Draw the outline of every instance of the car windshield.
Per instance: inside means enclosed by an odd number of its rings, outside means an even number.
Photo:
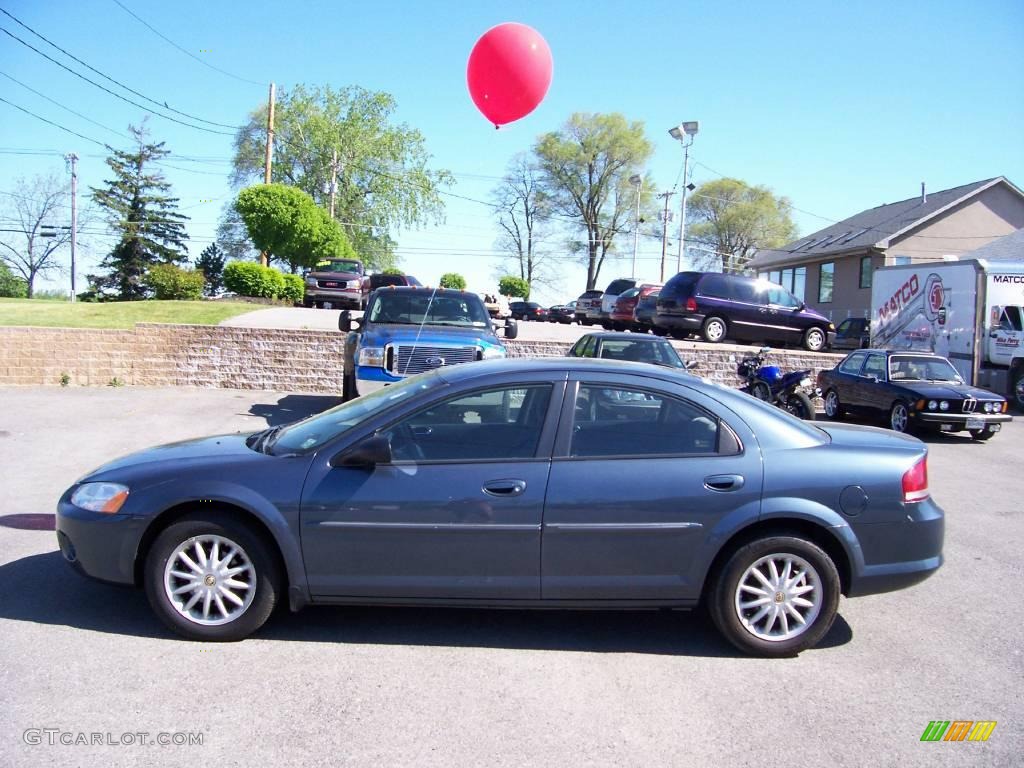
[[[352,428],[393,406],[429,389],[442,385],[439,377],[430,373],[410,378],[365,395],[280,429],[267,452],[277,455],[303,453],[314,450]]]
[[[359,261],[340,260],[336,261],[321,262],[317,264],[314,271],[321,272],[346,273],[359,273],[361,270],[361,265]]]
[[[939,357],[906,355],[906,356],[892,356],[889,361],[889,377],[891,381],[936,381],[962,383],[963,379],[951,363],[944,358]]]
[[[477,296],[441,295],[430,292],[397,292],[378,295],[369,312],[369,323],[418,325],[423,324],[483,328],[490,327],[489,317],[483,304]]]
[[[600,358],[641,362],[681,369],[685,367],[674,348],[667,342],[657,341],[607,340],[602,343],[600,353]]]

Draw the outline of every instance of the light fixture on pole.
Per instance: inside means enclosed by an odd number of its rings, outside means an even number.
[[[669,133],[671,137],[681,142],[684,149],[683,186],[681,201],[681,208],[680,229],[677,262],[677,271],[681,271],[683,257],[685,245],[686,209],[687,193],[693,189],[693,185],[689,184],[688,177],[688,149],[692,144],[696,135],[699,131],[699,121],[688,121],[681,123],[677,126],[670,129]]]
[[[629,182],[636,187],[636,213],[634,225],[634,242],[632,268],[631,276],[636,279],[636,266],[638,250],[638,240],[640,217],[640,201],[643,178],[638,174],[634,174],[629,178]]]

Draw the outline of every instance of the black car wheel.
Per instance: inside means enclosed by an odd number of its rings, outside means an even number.
[[[1019,366],[1011,373],[1013,377],[1013,381],[1011,389],[1012,399],[1019,411],[1024,411],[1024,366]]]
[[[816,327],[812,327],[804,334],[803,345],[808,351],[817,352],[822,351],[826,345],[827,337],[824,331]]]
[[[992,438],[996,433],[982,429],[980,430],[970,430],[970,434],[972,439],[980,441],[986,441]]]
[[[791,536],[774,536],[757,540],[742,547],[732,554],[711,582],[708,603],[712,619],[719,631],[737,648],[751,654],[767,657],[791,656],[817,644],[831,627],[839,604],[840,586],[838,571],[826,552],[811,541]]]
[[[342,401],[347,402],[352,400],[359,396],[357,394],[354,374],[343,374],[342,387]]]
[[[835,389],[830,389],[825,393],[824,404],[825,415],[830,419],[835,420],[840,420],[843,416],[843,409],[838,394]]]
[[[669,331],[665,328],[657,326],[652,326],[651,330],[653,334],[660,337],[664,337],[668,335]]]
[[[153,610],[171,630],[189,639],[204,641],[238,641],[253,633],[266,622],[283,592],[278,564],[271,550],[262,539],[232,517],[212,511],[205,514],[191,515],[172,524],[159,534],[149,552],[145,564],[145,589]]]
[[[786,406],[786,410],[790,413],[804,420],[815,420],[815,410],[809,397],[804,392],[794,392],[787,397]]]
[[[910,428],[910,424],[909,411],[905,403],[899,401],[893,404],[890,413],[890,428],[894,431],[901,433],[907,433]]]
[[[710,343],[718,343],[724,341],[728,330],[726,322],[722,318],[716,317],[709,317],[704,322],[701,330],[703,339]]]

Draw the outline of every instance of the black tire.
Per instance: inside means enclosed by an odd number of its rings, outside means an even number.
[[[720,343],[726,339],[728,332],[728,325],[724,319],[716,316],[712,316],[705,319],[701,329],[702,338],[707,342],[712,343]]]
[[[840,579],[835,565],[826,552],[812,542],[795,536],[774,536],[756,540],[736,550],[716,573],[712,574],[706,599],[713,622],[725,638],[740,650],[753,655],[778,658],[794,655],[817,644],[831,628],[838,608],[840,592]],[[791,585],[791,589],[802,590],[806,587],[813,588],[795,595],[778,589],[766,605],[741,608],[739,604],[740,586],[749,569],[768,557],[780,564],[788,558],[797,569],[809,565],[804,578]],[[787,627],[791,611],[802,613],[806,624],[777,639],[769,639],[776,622],[781,626],[782,618],[775,616],[758,637],[757,611],[766,607],[778,610],[782,605]],[[794,601],[805,600],[804,594],[812,596],[815,608],[808,608]],[[804,564],[793,561],[794,556]],[[745,590],[743,594],[756,594]]]
[[[1010,395],[1011,393],[1010,402],[1016,407],[1018,411],[1024,412],[1024,365],[1018,365],[1016,368],[1011,370],[1011,377],[1012,381]]]
[[[652,326],[651,330],[653,334],[660,337],[664,337],[668,335],[669,331],[665,328],[657,326]]]
[[[619,332],[623,332],[627,330],[627,326],[625,323],[616,321],[611,324],[614,331]]]
[[[683,340],[687,339],[689,334],[685,330],[677,329],[673,329],[669,331],[672,338],[679,340]]]
[[[970,434],[972,439],[980,441],[986,441],[992,438],[996,433],[982,429],[980,430],[970,430]]]
[[[902,401],[897,401],[892,406],[890,412],[889,427],[894,431],[901,433],[910,433],[910,425],[909,410],[906,404]]]
[[[836,389],[830,388],[825,394],[824,402],[825,408],[825,415],[832,420],[842,420],[844,413],[843,408]]]
[[[753,384],[750,389],[750,394],[754,397],[765,402],[771,402],[771,393],[770,388],[766,383],[759,381]]]
[[[158,535],[147,555],[144,568],[145,591],[155,614],[172,630],[187,639],[210,642],[240,641],[258,630],[268,619],[285,590],[279,564],[271,547],[249,527],[231,516],[212,510],[191,514],[173,523]],[[196,542],[185,552],[195,554],[194,546],[203,544],[204,537],[217,537],[227,543],[219,546],[234,545],[241,554],[234,554],[225,566],[248,566],[246,570],[226,578],[248,574],[249,590],[242,590],[246,603],[234,618],[220,624],[207,625],[187,617],[174,604],[168,594],[172,586],[181,580],[164,574],[177,549],[194,538]],[[222,600],[229,610],[236,610],[232,602]],[[217,610],[214,602],[211,607],[211,614]],[[216,578],[209,574],[205,578]]]
[[[818,327],[812,327],[805,332],[803,339],[803,347],[809,351],[816,352],[823,351],[827,345],[827,335],[825,331]]]
[[[343,374],[342,389],[342,402],[348,402],[358,397],[358,392],[357,394],[354,374]]]
[[[307,300],[304,299],[302,303],[303,307],[308,308],[313,308],[314,306],[314,302]]]
[[[803,392],[794,392],[787,398],[786,406],[787,411],[796,416],[804,420],[815,420],[815,409],[809,397]]]

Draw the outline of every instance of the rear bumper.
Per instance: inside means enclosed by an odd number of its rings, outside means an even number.
[[[701,329],[706,315],[700,314],[668,314],[659,312],[654,317],[654,324],[660,327],[667,328],[673,330],[684,330],[690,332],[697,332]]]
[[[886,592],[909,587],[931,576],[943,564],[944,516],[942,509],[930,498],[922,502],[907,505],[905,518],[897,522],[852,525],[861,548],[863,561],[853,564],[847,595],[851,597]]]

